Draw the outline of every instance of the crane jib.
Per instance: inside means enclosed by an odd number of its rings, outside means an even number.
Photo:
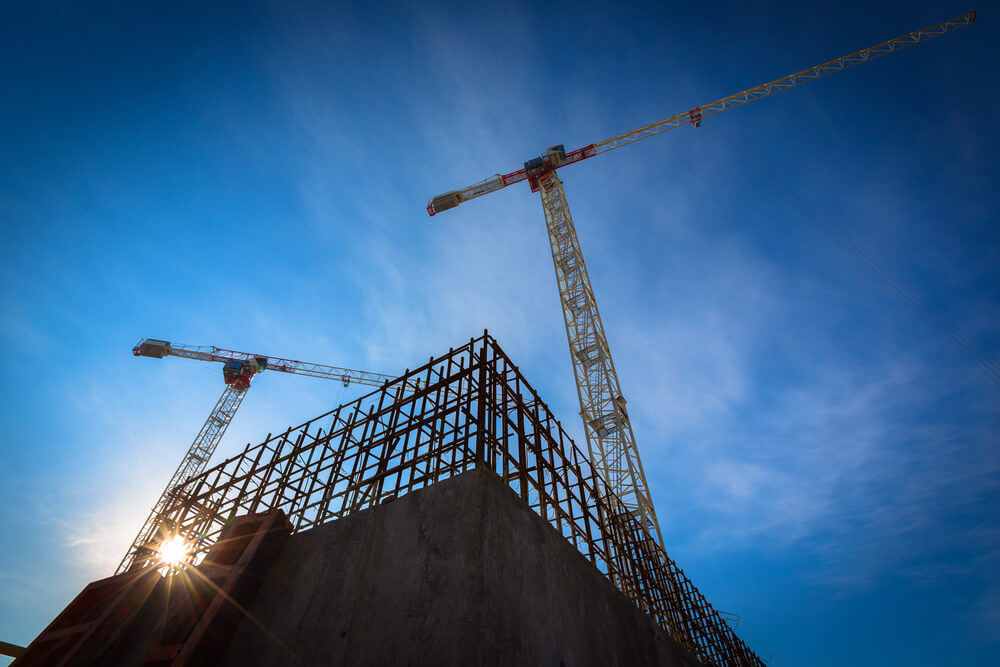
[[[963,15],[827,62],[691,109],[563,155],[552,164],[552,148],[540,157],[525,163],[525,168],[503,175],[498,174],[464,189],[447,192],[428,201],[427,210],[430,215],[455,207],[468,200],[491,193],[518,182],[528,179],[533,191],[537,191],[538,177],[568,164],[619,148],[684,125],[699,127],[705,118],[750,102],[871,60],[903,48],[975,23],[978,13],[974,10]]]

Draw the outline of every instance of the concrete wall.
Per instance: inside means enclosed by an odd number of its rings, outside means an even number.
[[[270,665],[543,665],[553,667],[634,667],[644,665],[696,667],[698,663],[596,571],[590,563],[529,508],[491,470],[474,470],[380,506],[291,537],[248,610],[268,631],[245,619],[238,628],[220,666]]]

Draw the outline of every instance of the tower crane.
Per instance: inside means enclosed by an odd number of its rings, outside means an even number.
[[[223,377],[226,385],[220,397],[119,566],[117,573],[143,567],[156,550],[161,540],[161,517],[171,500],[173,489],[204,471],[210,459],[241,403],[253,377],[264,370],[284,372],[339,381],[346,387],[353,383],[375,387],[380,387],[396,378],[382,374],[240,352],[209,346],[193,346],[173,344],[167,341],[143,338],[133,349],[133,355],[156,358],[173,356],[223,364]],[[407,390],[419,389],[418,381],[409,381],[406,386]]]
[[[527,179],[532,192],[540,193],[577,389],[582,418],[592,464],[627,511],[654,533],[660,545],[664,545],[621,389],[562,184],[556,172],[562,168],[684,125],[699,127],[705,118],[871,60],[972,24],[976,18],[976,11],[960,16],[691,109],[607,139],[567,152],[563,145],[551,146],[541,156],[528,160],[519,170],[490,177],[463,189],[446,192],[430,200],[426,208],[430,216]]]

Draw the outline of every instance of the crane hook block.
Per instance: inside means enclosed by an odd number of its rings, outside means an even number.
[[[700,127],[702,120],[702,111],[700,107],[696,107],[688,112],[691,124],[695,127]]]

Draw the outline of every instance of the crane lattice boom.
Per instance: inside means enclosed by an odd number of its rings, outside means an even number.
[[[698,127],[705,118],[871,60],[971,24],[976,20],[976,11],[961,16],[723,98],[570,152],[561,145],[550,147],[544,154],[525,163],[522,169],[502,175],[498,174],[461,190],[451,191],[433,198],[426,207],[430,216],[464,202],[499,190],[527,179],[532,191],[540,192],[552,254],[586,437],[593,464],[628,511],[649,528],[663,547],[663,541],[626,408],[626,402],[619,383],[562,185],[555,170],[687,124]]]
[[[977,12],[973,10],[963,15],[921,30],[916,31],[822,64],[711,102],[570,152],[561,151],[563,155],[550,161],[548,169],[557,169],[636,142],[678,127],[690,124],[698,127],[705,118],[848,68],[863,63],[971,24],[976,20]],[[431,216],[470,200],[532,178],[530,162],[521,169],[502,175],[498,174],[460,190],[449,192],[434,198],[428,203],[427,210]],[[537,186],[532,182],[532,190],[537,191]],[[546,160],[548,155],[536,159]]]
[[[581,413],[590,446],[591,461],[626,509],[639,519],[643,525],[654,530],[662,546],[662,539],[623,396],[563,188],[554,170],[539,178],[539,183],[556,276],[569,346],[571,351]]]
[[[133,355],[159,358],[173,356],[204,361],[227,363],[236,362],[249,364],[249,368],[256,372],[265,370],[282,372],[342,381],[347,387],[351,382],[379,388],[385,383],[396,379],[391,376],[370,372],[254,354],[224,349],[212,346],[200,346],[180,345],[154,339],[142,339],[133,349]]]

